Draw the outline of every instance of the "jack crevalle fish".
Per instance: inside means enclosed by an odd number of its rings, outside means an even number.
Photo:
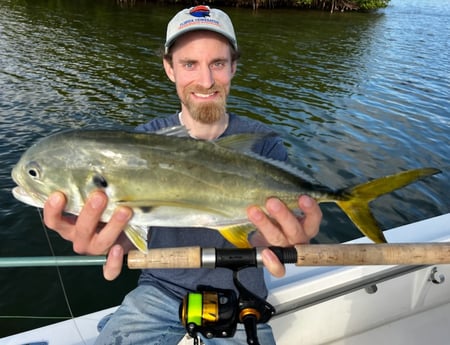
[[[186,137],[168,135],[105,130],[76,130],[55,134],[40,140],[26,151],[12,171],[12,176],[17,185],[12,192],[19,201],[41,208],[51,192],[62,191],[67,197],[67,212],[78,215],[90,193],[96,190],[103,190],[108,196],[108,204],[102,220],[107,222],[117,206],[131,207],[134,213],[125,232],[134,245],[143,252],[147,250],[147,230],[149,226],[190,227],[204,227],[218,230],[228,241],[239,247],[248,247],[248,234],[255,228],[247,219],[246,209],[250,204],[263,207],[268,197],[278,197],[292,209],[296,209],[299,194],[307,194],[319,202],[334,202],[347,214],[361,232],[375,242],[387,242],[367,204],[377,197],[402,187],[414,181],[441,172],[434,168],[425,168],[407,171],[373,180],[363,184],[336,191],[306,180],[293,167],[251,153],[251,146],[267,134],[240,134],[226,137],[214,142],[196,140]]]

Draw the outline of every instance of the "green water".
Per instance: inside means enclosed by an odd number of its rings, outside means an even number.
[[[229,103],[229,110],[268,123],[285,138],[292,162],[308,175],[333,188],[339,188],[406,169],[428,166],[440,167],[445,173],[381,198],[373,203],[374,213],[384,229],[450,212],[449,189],[450,63],[449,59],[450,9],[448,1],[393,0],[388,8],[374,13],[329,13],[289,10],[271,10],[227,9],[235,24],[242,56]],[[160,48],[164,40],[166,22],[180,7],[139,4],[132,8],[118,6],[115,1],[44,0],[0,0],[0,256],[51,255],[38,211],[14,200],[10,192],[14,185],[9,172],[23,151],[39,138],[68,128],[130,128],[153,117],[169,115],[177,110],[178,102],[173,87],[162,71]],[[55,320],[15,318],[3,316],[69,316],[56,270],[52,268],[2,269],[0,275],[0,337]],[[110,283],[103,280],[100,267],[60,269],[73,313],[78,315],[120,303],[124,294],[136,285],[137,272],[125,271],[117,281]],[[323,205],[324,221],[317,242],[336,242],[356,238],[359,234],[341,211],[332,205]],[[49,231],[52,246],[58,255],[72,254],[71,245]]]

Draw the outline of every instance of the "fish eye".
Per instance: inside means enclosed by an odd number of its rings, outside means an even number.
[[[29,176],[33,179],[39,179],[41,175],[41,169],[38,163],[34,161],[31,161],[27,166],[27,172]]]
[[[107,188],[108,186],[108,184],[104,176],[100,175],[95,175],[93,178],[93,182],[96,187],[101,188]]]

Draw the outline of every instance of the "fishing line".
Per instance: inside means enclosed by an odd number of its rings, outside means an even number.
[[[61,287],[66,305],[68,309],[70,317],[67,318],[73,320],[73,323],[76,330],[84,344],[87,345],[75,319],[69,300],[66,288],[65,287],[60,269],[60,266],[56,263],[55,267],[58,277],[59,283]],[[51,240],[44,222],[42,212],[40,208],[37,208],[38,213],[41,221],[42,226],[52,257],[56,257],[54,249]]]
[[[0,319],[27,319],[34,320],[32,319],[41,320],[68,320],[72,318],[69,316],[40,316],[20,315],[0,315]]]

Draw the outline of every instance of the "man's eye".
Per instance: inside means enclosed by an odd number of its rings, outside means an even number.
[[[225,63],[223,62],[215,62],[212,66],[212,68],[216,70],[221,69],[223,69],[225,67]]]

